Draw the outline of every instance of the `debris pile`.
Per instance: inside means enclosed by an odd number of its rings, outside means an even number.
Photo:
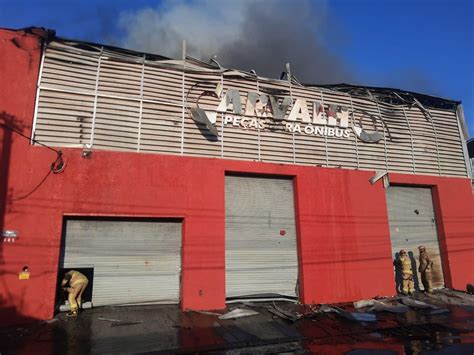
[[[304,318],[309,319],[329,313],[332,313],[342,318],[364,324],[377,321],[377,312],[386,312],[394,314],[403,314],[411,310],[420,310],[427,315],[436,315],[450,313],[449,309],[434,304],[444,304],[442,298],[446,296],[445,290],[438,290],[435,295],[427,295],[421,294],[414,296],[376,297],[372,299],[359,300],[350,304],[334,306],[334,305],[321,304],[308,306],[295,303],[291,301],[279,300],[261,302],[248,300],[241,302],[239,307],[231,307],[228,312],[223,313],[200,311],[197,313],[218,317],[219,320],[227,320],[255,316],[262,313],[253,309],[261,309],[272,314],[273,318],[279,318],[289,322],[294,323]],[[467,294],[466,297],[472,297]]]

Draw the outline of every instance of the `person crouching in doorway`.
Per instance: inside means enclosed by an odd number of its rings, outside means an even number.
[[[82,305],[82,296],[88,284],[88,280],[86,276],[79,272],[74,270],[71,270],[64,275],[61,285],[68,294],[68,300],[70,308],[70,312],[66,316],[77,316],[79,309]],[[65,286],[69,283],[69,287]]]

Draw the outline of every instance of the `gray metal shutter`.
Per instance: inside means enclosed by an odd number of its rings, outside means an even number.
[[[419,266],[418,257],[419,257],[418,246],[423,245],[425,246],[430,257],[434,263],[433,276],[433,288],[439,288],[444,287],[444,281],[438,239],[431,189],[430,188],[408,187],[395,187],[391,186],[386,191],[393,259],[401,249],[406,249],[415,259],[417,271]],[[415,279],[415,286],[422,290],[421,276],[418,270]]]
[[[225,184],[226,218],[226,294],[227,298],[261,294],[277,294],[295,297],[298,274],[298,266],[294,209],[293,181],[288,179],[282,179],[226,176]]]
[[[180,272],[181,262],[181,223],[177,222],[88,220],[67,220],[66,228],[64,259],[61,265],[65,268],[94,267],[93,291],[92,300],[94,306],[129,304],[162,303],[179,303]]]

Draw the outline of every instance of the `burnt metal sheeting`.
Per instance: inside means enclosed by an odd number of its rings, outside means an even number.
[[[391,103],[400,103],[413,102],[413,98],[419,100],[423,105],[428,107],[455,110],[460,101],[451,100],[434,96],[397,89],[392,88],[376,87],[343,83],[333,84],[317,84],[301,83],[295,79],[294,83],[303,87],[312,87],[327,88],[331,90],[349,93],[362,96],[367,96],[379,99],[384,102]],[[93,49],[99,51],[98,49],[102,48],[110,51],[124,54],[128,56],[134,56],[140,59],[144,57],[148,59],[168,61],[172,59],[170,58],[156,54],[140,52],[119,47],[101,44],[94,42],[71,39],[56,36],[56,30],[34,27],[28,27],[17,30],[37,35],[43,38],[48,43],[53,42],[61,42],[80,49]],[[209,69],[216,69],[215,65],[197,59],[190,56],[186,56],[186,61],[193,62],[196,66],[200,66]],[[290,72],[289,64],[287,62],[285,74],[293,80],[294,76]],[[209,61],[218,64],[217,70],[226,70],[213,58]],[[255,76],[255,71],[247,72],[240,70],[235,70],[251,76]]]
[[[393,88],[376,87],[355,85],[342,83],[340,84],[320,85],[304,84],[305,86],[312,87],[321,87],[336,91],[347,93],[353,95],[366,97],[390,104],[416,104],[416,100],[420,104],[425,107],[452,110],[454,111],[461,102],[420,93]]]
[[[382,139],[383,139],[383,135],[379,132],[369,132],[364,130],[360,127],[353,125],[353,129],[356,135],[363,141],[369,143],[376,143]]]

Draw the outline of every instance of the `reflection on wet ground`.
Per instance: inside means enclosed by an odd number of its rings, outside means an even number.
[[[105,307],[87,310],[76,319],[66,318],[64,314],[59,314],[54,320],[22,328],[4,329],[0,334],[0,354],[71,354],[94,353],[148,353],[153,354],[170,353],[249,354],[260,353],[333,354],[474,354],[474,297],[464,295],[458,303],[453,296],[440,294],[433,296],[420,294],[415,297],[448,310],[433,314],[431,309],[410,309],[404,313],[376,312],[377,321],[367,323],[346,319],[335,313],[313,313],[314,308],[280,302],[275,304],[281,312],[297,315],[300,319],[292,321],[270,312],[274,307],[273,303],[230,305],[229,310],[236,307],[255,310],[258,314],[250,317],[222,320],[215,314],[206,314],[195,312],[181,312],[177,306],[167,305],[124,307]],[[351,312],[355,311],[351,303],[339,306]]]

